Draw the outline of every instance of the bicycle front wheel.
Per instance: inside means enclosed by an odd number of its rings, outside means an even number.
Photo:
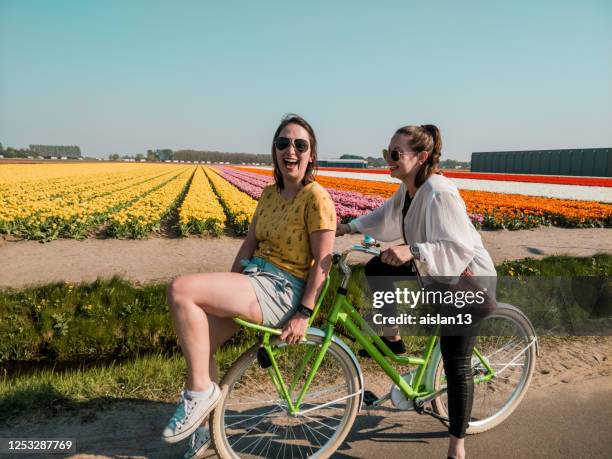
[[[480,333],[475,346],[495,373],[494,377],[486,382],[481,380],[489,373],[477,355],[472,355],[472,368],[475,382],[472,413],[466,433],[471,434],[480,433],[494,428],[510,416],[520,403],[526,392],[534,371],[536,358],[536,338],[528,319],[516,307],[501,304],[480,323]],[[441,354],[436,365],[434,381],[434,392],[447,385]],[[439,414],[448,417],[447,393],[445,393],[432,401],[433,409]]]
[[[359,409],[362,390],[359,373],[349,354],[338,344],[332,341],[302,402],[298,415],[291,415],[287,403],[272,378],[272,367],[265,369],[258,363],[257,354],[261,344],[255,345],[244,353],[230,368],[221,382],[222,397],[212,416],[212,435],[218,453],[222,458],[295,457],[306,457],[321,458],[328,457],[341,445],[351,428]],[[291,397],[295,401],[322,345],[324,338],[310,333],[302,343],[289,345],[277,339],[272,340],[276,361]]]

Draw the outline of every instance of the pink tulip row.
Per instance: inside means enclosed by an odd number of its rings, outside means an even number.
[[[347,221],[367,213],[372,210],[379,207],[386,200],[382,197],[364,195],[360,193],[328,188],[327,189],[334,202],[338,217],[343,221]],[[225,179],[239,189],[255,199],[259,199],[264,187],[272,183],[274,178],[270,177],[225,167],[218,167],[216,168]]]
[[[256,200],[259,200],[263,190],[265,187],[273,182],[272,178],[263,176],[259,176],[255,174],[248,174],[224,167],[214,167],[215,170],[226,180],[240,190]]]
[[[344,222],[358,217],[380,206],[384,202],[385,198],[376,196],[366,195],[356,192],[327,188],[335,204],[337,214]],[[268,176],[247,172],[225,167],[218,167],[217,170],[232,184],[255,199],[259,199],[263,190],[263,188],[273,183],[273,178]],[[468,213],[469,218],[474,224],[478,228],[483,224],[483,215],[476,213]]]

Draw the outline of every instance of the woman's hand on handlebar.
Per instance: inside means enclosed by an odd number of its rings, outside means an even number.
[[[348,224],[344,224],[339,221],[337,223],[336,236],[342,236],[351,232],[350,228]]]
[[[285,341],[289,344],[295,344],[300,342],[304,337],[308,328],[309,318],[302,314],[298,312],[291,318],[283,328],[280,338],[281,340]]]
[[[380,257],[382,262],[389,265],[394,266],[400,266],[405,264],[409,262],[413,259],[413,256],[408,245],[399,245],[390,248],[382,252]]]

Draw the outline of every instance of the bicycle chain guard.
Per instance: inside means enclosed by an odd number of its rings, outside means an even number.
[[[412,401],[406,397],[402,391],[397,385],[393,384],[390,391],[390,397],[392,402],[395,407],[401,410],[410,410],[414,409],[414,405]],[[403,374],[402,377],[410,386],[413,380],[416,373],[415,371],[411,371],[411,372]]]

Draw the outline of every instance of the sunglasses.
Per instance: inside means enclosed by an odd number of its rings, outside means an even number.
[[[287,149],[291,145],[293,145],[296,151],[300,153],[305,153],[309,148],[309,141],[302,139],[292,139],[285,137],[279,137],[274,140],[274,145],[277,150],[281,151]]]
[[[395,162],[399,161],[399,160],[401,156],[411,154],[409,153],[403,153],[396,149],[393,150],[389,152],[388,150],[384,149],[383,152],[383,157],[386,161],[390,159]]]

